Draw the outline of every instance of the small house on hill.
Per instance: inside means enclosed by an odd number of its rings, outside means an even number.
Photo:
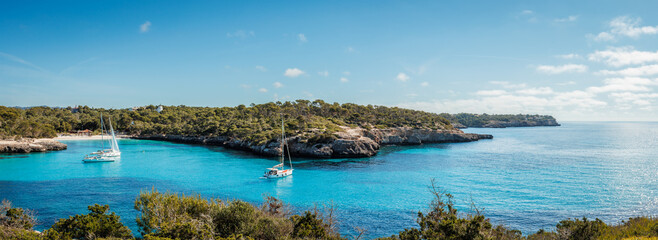
[[[86,130],[81,130],[73,131],[69,132],[73,135],[78,136],[90,136],[92,135],[92,131],[88,129],[84,129]]]

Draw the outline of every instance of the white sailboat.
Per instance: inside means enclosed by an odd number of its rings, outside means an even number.
[[[110,126],[111,139],[109,139],[111,149],[104,149],[104,144],[105,142],[103,138],[105,131],[104,127],[102,113],[101,115],[101,141],[102,145],[101,150],[90,153],[84,157],[83,162],[87,163],[96,162],[112,162],[120,158],[121,154],[111,122],[111,117],[109,118],[110,122],[109,124]]]
[[[282,117],[282,125],[281,144],[280,142],[281,150],[280,163],[270,168],[267,168],[267,171],[264,173],[263,178],[280,178],[292,175],[294,168],[293,170],[291,158],[288,147],[288,154],[290,166],[289,170],[284,167],[285,157],[286,148],[285,147],[284,123]]]

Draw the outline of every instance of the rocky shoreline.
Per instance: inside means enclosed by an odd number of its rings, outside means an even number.
[[[50,139],[24,139],[22,140],[0,140],[0,153],[26,153],[37,152],[56,151],[63,150],[67,149],[67,145],[57,141]]]
[[[291,137],[287,139],[291,155],[318,158],[348,158],[369,157],[377,154],[382,145],[419,145],[425,143],[447,143],[476,141],[482,139],[492,139],[493,135],[465,133],[460,130],[442,130],[420,129],[405,127],[369,130],[361,128],[353,128],[343,127],[343,132],[334,133],[337,139],[319,143],[311,143],[306,139],[299,136]],[[281,152],[279,141],[272,141],[265,144],[254,144],[250,142],[223,136],[212,137],[202,136],[160,135],[138,135],[131,138],[138,139],[158,140],[182,143],[222,146],[233,149],[245,150],[256,154],[268,156],[278,156]]]

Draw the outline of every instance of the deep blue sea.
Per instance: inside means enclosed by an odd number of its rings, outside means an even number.
[[[99,148],[100,140],[63,141],[69,146],[67,151],[25,154],[0,154],[0,199],[8,199],[17,206],[36,210],[40,224],[37,229],[49,228],[58,218],[87,212],[86,206],[96,203],[108,204],[136,234],[134,202],[140,191],[156,188],[161,191],[169,191],[227,199],[240,199],[259,204],[265,194],[273,195],[292,205],[298,211],[312,208],[314,204],[326,204],[332,202],[337,206],[341,232],[350,235],[355,227],[366,228],[369,238],[388,236],[406,228],[415,227],[416,212],[426,209],[431,199],[428,186],[433,178],[440,187],[454,195],[456,204],[467,214],[471,200],[495,223],[532,233],[542,228],[552,229],[559,220],[577,217],[599,218],[609,223],[617,223],[632,216],[658,216],[658,123],[636,122],[567,122],[559,127],[544,127],[493,129],[473,128],[465,132],[493,134],[494,139],[468,143],[428,144],[417,146],[384,146],[378,155],[370,158],[319,160],[294,158],[295,176],[277,180],[258,179],[266,168],[276,164],[277,160],[219,147],[190,145],[146,140],[119,140],[123,158],[118,162],[85,164],[81,162],[82,156]]]

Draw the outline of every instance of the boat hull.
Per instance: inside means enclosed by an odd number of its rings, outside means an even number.
[[[112,162],[116,161],[115,159],[107,158],[99,158],[95,159],[83,159],[83,162],[86,163],[90,163],[107,162]]]
[[[288,176],[292,175],[294,169],[286,169],[284,170],[279,170],[275,172],[277,173],[266,173],[263,177],[270,179],[287,177]]]

